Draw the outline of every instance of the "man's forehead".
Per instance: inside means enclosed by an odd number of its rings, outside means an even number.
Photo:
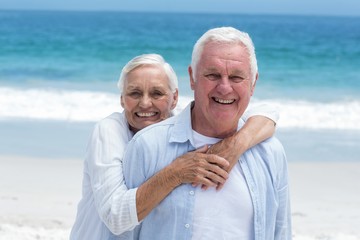
[[[208,43],[208,44],[204,46],[200,59],[211,59],[215,57],[218,59],[228,60],[235,61],[239,61],[250,60],[250,55],[247,49],[243,44],[233,43]]]
[[[206,58],[208,59],[204,59],[203,64],[201,64],[204,70],[205,69],[210,71],[212,70],[216,70],[224,68],[230,68],[236,70],[243,71],[244,66],[245,67],[247,68],[249,64],[249,60],[247,59],[236,58],[234,59],[227,59],[211,57]]]

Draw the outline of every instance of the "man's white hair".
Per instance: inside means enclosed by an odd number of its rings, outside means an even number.
[[[244,45],[248,52],[250,57],[250,62],[252,82],[254,85],[255,81],[256,75],[258,71],[257,61],[255,52],[255,48],[251,38],[248,33],[240,31],[232,27],[220,27],[218,28],[214,28],[209,30],[202,35],[195,44],[193,49],[192,56],[191,67],[193,71],[193,76],[196,82],[195,76],[197,69],[197,65],[199,61],[203,51],[205,45],[210,42],[213,43],[229,43],[240,44]]]

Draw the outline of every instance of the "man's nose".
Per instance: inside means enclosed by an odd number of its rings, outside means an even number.
[[[220,94],[225,95],[231,93],[233,89],[232,88],[231,82],[227,76],[223,77],[222,77],[217,86],[217,90]]]

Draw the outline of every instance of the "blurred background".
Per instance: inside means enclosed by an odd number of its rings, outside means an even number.
[[[288,151],[289,161],[355,161],[359,160],[360,138],[360,18],[354,11],[358,3],[352,7],[342,4],[343,8],[330,5],[315,5],[305,2],[292,5],[280,3],[265,10],[269,3],[258,1],[256,10],[252,4],[231,2],[222,7],[215,4],[198,3],[190,9],[185,9],[185,3],[179,4],[179,14],[174,6],[164,12],[164,4],[160,0],[157,4],[113,3],[109,2],[97,8],[92,5],[63,3],[52,4],[39,1],[34,6],[18,1],[2,2],[0,14],[0,132],[0,154],[63,157],[82,157],[87,137],[94,123],[115,111],[121,111],[116,83],[124,64],[135,56],[144,53],[159,53],[173,66],[178,76],[181,99],[178,110],[184,107],[192,98],[187,72],[191,57],[192,47],[199,36],[211,27],[232,26],[249,33],[255,44],[260,74],[252,104],[268,103],[279,110],[280,116],[277,133]]]

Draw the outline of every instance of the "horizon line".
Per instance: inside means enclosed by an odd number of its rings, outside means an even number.
[[[105,12],[111,12],[115,13],[119,12],[128,13],[159,13],[164,14],[168,13],[179,14],[212,14],[227,15],[225,14],[232,15],[252,15],[275,16],[292,16],[315,17],[345,17],[356,18],[360,17],[360,15],[356,15],[348,14],[350,15],[340,14],[333,14],[327,13],[329,14],[319,13],[293,13],[279,12],[275,13],[265,12],[230,12],[218,11],[220,12],[212,11],[189,11],[167,10],[138,10],[128,9],[130,10],[122,9],[80,9],[50,9],[52,8],[46,9],[31,9],[9,8],[0,8],[0,11],[11,11],[46,12],[92,12],[96,13]]]

